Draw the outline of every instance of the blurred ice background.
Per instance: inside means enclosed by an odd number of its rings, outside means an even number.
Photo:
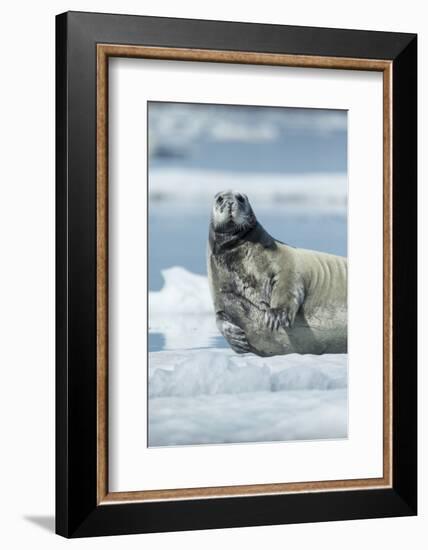
[[[216,328],[206,277],[206,249],[209,219],[213,197],[220,190],[233,189],[246,193],[260,222],[276,238],[290,245],[347,255],[347,112],[331,110],[258,107],[148,102],[149,202],[149,445],[169,445],[347,437],[347,355],[314,357],[293,355],[266,360],[250,355],[238,356],[232,352]]]

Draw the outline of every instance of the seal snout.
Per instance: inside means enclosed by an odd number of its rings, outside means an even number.
[[[217,194],[215,200],[215,204],[217,209],[221,212],[228,212],[231,214],[235,211],[239,210],[245,206],[245,199],[243,195],[237,192],[229,191],[225,191]]]
[[[216,194],[214,199],[212,220],[214,226],[217,231],[234,231],[248,227],[253,223],[253,214],[246,195],[236,191],[223,191]]]

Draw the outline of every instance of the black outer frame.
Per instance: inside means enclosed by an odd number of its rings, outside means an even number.
[[[56,388],[56,533],[66,537],[75,537],[357,519],[416,515],[417,511],[417,313],[416,306],[417,252],[417,36],[412,34],[301,27],[73,12],[56,16]],[[103,43],[360,58],[393,61],[393,460],[393,488],[373,489],[137,503],[97,505],[96,360],[96,43]]]

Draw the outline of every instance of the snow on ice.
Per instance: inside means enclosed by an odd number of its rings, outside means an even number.
[[[165,337],[164,350],[149,353],[149,446],[155,446],[326,439],[347,437],[347,355],[292,355],[263,358],[250,354],[238,355],[229,349],[220,349],[210,345],[216,330],[213,311],[206,277],[190,273],[183,268],[175,267],[162,272],[166,285],[158,292],[149,292],[150,330],[163,333]]]

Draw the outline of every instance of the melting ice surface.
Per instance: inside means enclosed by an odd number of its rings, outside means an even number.
[[[178,267],[162,270],[164,285],[160,291],[152,291],[149,295],[150,336],[162,335],[162,346],[153,346],[156,351],[149,352],[149,446],[159,446],[326,439],[347,437],[347,355],[328,355],[316,356],[295,354],[270,358],[261,358],[251,354],[238,355],[228,348],[217,331],[207,278]]]

